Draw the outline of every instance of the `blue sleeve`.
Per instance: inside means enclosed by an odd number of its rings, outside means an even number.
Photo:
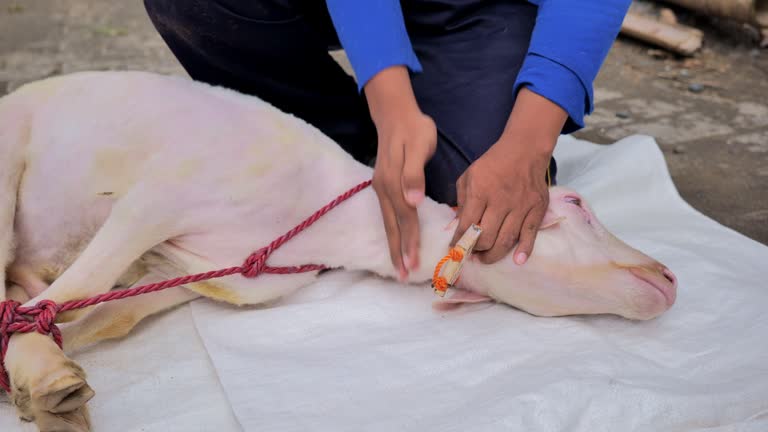
[[[631,0],[527,0],[538,6],[537,19],[528,52],[514,86],[514,93],[524,86],[557,104],[567,112],[569,116],[562,133],[569,133],[584,127],[584,116],[593,111],[593,83],[619,31]],[[399,0],[325,0],[341,43],[355,72],[360,90],[379,71],[392,65],[404,65],[414,72],[421,72],[422,68],[415,54],[406,30]]]
[[[632,0],[528,0],[539,7],[536,22],[528,52],[514,87],[515,93],[524,86],[555,103],[565,110],[569,116],[562,133],[569,133],[584,127],[584,116],[593,111],[593,83],[619,31],[630,4]]]
[[[341,43],[349,59],[356,76],[359,90],[378,72],[390,66],[403,65],[415,72],[421,72],[422,68],[415,54],[405,27],[399,0],[326,0],[328,10]]]

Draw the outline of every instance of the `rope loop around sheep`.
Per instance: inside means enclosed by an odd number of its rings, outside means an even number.
[[[0,302],[0,385],[6,392],[11,393],[11,384],[5,366],[5,358],[11,337],[15,333],[29,333],[35,331],[44,335],[51,335],[59,347],[63,346],[61,330],[54,324],[58,313],[84,308],[103,303],[155,292],[187,284],[238,274],[248,278],[255,278],[262,274],[295,274],[326,269],[326,266],[318,264],[307,264],[296,266],[287,266],[273,267],[266,264],[270,255],[288,241],[306,229],[334,208],[354,195],[371,185],[371,180],[367,180],[348,190],[318,210],[292,229],[274,240],[268,245],[254,252],[239,266],[185,276],[128,289],[112,291],[86,299],[74,300],[59,304],[49,300],[43,300],[31,307],[23,307],[18,302],[11,300]]]

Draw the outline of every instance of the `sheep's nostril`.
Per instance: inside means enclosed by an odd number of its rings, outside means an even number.
[[[672,286],[676,285],[676,278],[673,272],[667,268],[663,268],[662,271],[663,276],[671,283],[674,285]]]

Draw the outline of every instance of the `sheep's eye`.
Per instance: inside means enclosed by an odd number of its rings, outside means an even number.
[[[565,199],[565,201],[571,204],[581,207],[582,203],[581,199],[577,197],[571,196],[566,196]]]

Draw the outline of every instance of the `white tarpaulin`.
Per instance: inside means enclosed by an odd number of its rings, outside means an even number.
[[[611,146],[599,146],[563,136],[557,148],[559,182],[584,194],[605,226],[624,241],[667,264],[680,279],[676,306],[656,320],[641,323],[610,317],[537,318],[503,305],[475,305],[451,312],[436,312],[430,307],[435,295],[428,286],[404,286],[357,273],[329,273],[311,286],[272,308],[237,309],[202,299],[139,327],[128,339],[101,345],[74,357],[86,368],[97,395],[90,404],[95,431],[546,431],[768,431],[768,248],[708,219],[682,201],[671,183],[661,152],[650,137],[630,137]],[[17,430],[19,424],[8,405],[0,405],[0,431]]]
[[[563,137],[557,148],[561,183],[583,193],[607,228],[632,245],[666,263],[679,276],[679,296],[674,308],[657,320],[639,323],[611,317],[537,318],[503,305],[469,307],[459,312],[437,313],[429,306],[435,298],[429,287],[406,287],[362,275],[332,274],[278,307],[239,313],[208,301],[193,304],[195,322],[242,428],[253,431],[586,431],[768,431],[768,248],[725,228],[698,213],[681,200],[671,182],[662,155],[652,138],[632,137],[607,148]]]
[[[225,432],[242,430],[233,414],[195,327],[189,306],[183,306],[170,312],[141,323],[132,334],[122,340],[106,342],[83,351],[72,357],[87,371],[89,383],[97,394],[89,403],[94,432]],[[0,402],[0,432],[37,431],[33,424],[21,424],[10,405]]]

